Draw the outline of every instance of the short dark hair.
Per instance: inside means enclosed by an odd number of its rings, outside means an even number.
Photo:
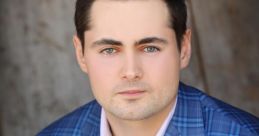
[[[179,51],[181,48],[181,42],[184,34],[186,30],[187,12],[186,3],[185,5],[185,0],[163,0],[166,4],[169,11],[170,17],[170,26],[175,32]],[[81,42],[84,50],[84,32],[90,29],[90,15],[91,7],[96,0],[77,0],[76,2],[76,6],[74,20],[76,28],[77,35]]]

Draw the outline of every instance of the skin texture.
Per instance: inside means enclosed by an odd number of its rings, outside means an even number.
[[[178,49],[174,30],[169,27],[169,14],[165,4],[161,0],[138,1],[107,1],[96,1],[93,5],[91,11],[91,29],[85,32],[85,49],[83,55],[81,43],[76,34],[73,39],[77,57],[81,69],[89,76],[90,82],[94,96],[104,109],[111,128],[114,135],[155,135],[170,111],[175,101],[178,88],[180,71],[188,65],[191,53],[190,41],[191,33],[188,29],[183,37],[181,53]]]

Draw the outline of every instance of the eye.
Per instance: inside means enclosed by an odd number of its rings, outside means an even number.
[[[108,55],[111,55],[118,52],[117,51],[117,50],[113,48],[106,48],[102,50],[99,52],[102,54]]]
[[[160,51],[160,49],[156,47],[152,46],[149,46],[144,48],[144,52],[151,53]]]

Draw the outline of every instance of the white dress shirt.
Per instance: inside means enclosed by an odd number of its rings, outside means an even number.
[[[111,131],[110,132],[108,121],[107,121],[104,109],[102,107],[101,116],[100,132],[100,136],[112,136]],[[157,136],[163,136],[171,119],[172,119],[173,115],[174,114],[177,101],[177,96],[174,104],[171,110],[166,119],[163,123],[158,132],[156,135]]]

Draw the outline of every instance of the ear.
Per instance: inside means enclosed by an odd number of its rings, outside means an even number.
[[[74,35],[73,38],[73,42],[75,49],[76,56],[78,63],[80,67],[83,72],[87,73],[87,66],[85,57],[83,53],[83,48],[80,40],[77,35]]]
[[[187,29],[183,37],[183,39],[181,45],[180,60],[180,65],[181,69],[183,69],[188,66],[190,60],[191,54],[191,29]]]

